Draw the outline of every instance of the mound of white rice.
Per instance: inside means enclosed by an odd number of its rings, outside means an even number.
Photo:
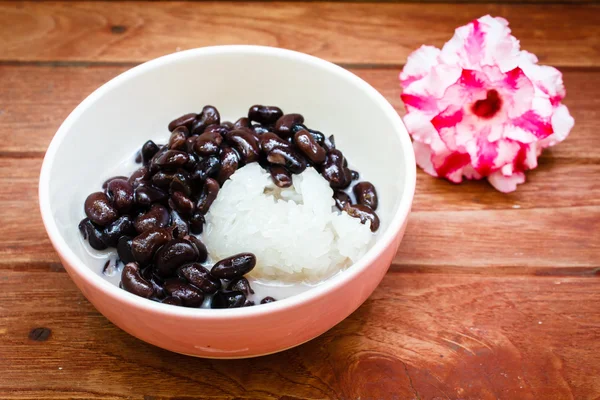
[[[368,225],[364,225],[357,219],[333,209],[332,190],[326,180],[312,168],[307,168],[302,174],[293,176],[293,186],[282,190],[273,184],[270,174],[257,163],[251,163],[235,172],[223,186],[207,214],[203,240],[209,250],[211,258],[216,261],[241,252],[251,252],[257,256],[257,265],[250,275],[255,277],[291,281],[317,281],[329,276],[357,261],[367,251],[373,235]]]

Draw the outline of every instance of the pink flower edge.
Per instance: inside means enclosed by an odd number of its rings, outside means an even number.
[[[487,179],[491,185],[501,192],[510,192],[516,190],[517,185],[525,182],[525,171],[537,167],[537,159],[543,150],[564,140],[572,129],[574,121],[565,105],[561,104],[565,91],[561,73],[553,67],[538,65],[536,56],[520,49],[519,41],[511,34],[506,19],[487,15],[456,29],[454,36],[441,50],[431,46],[423,46],[410,55],[399,77],[403,92],[401,96],[407,111],[404,120],[413,142],[417,163],[428,174],[458,183],[464,179]]]

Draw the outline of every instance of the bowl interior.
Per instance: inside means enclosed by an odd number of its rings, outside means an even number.
[[[204,105],[211,104],[219,109],[223,120],[234,120],[247,113],[249,106],[256,104],[278,105],[286,112],[302,113],[309,127],[335,136],[337,146],[344,154],[352,167],[360,172],[362,178],[369,180],[376,186],[380,201],[378,212],[382,223],[379,233],[380,238],[388,228],[402,201],[408,168],[414,168],[414,160],[406,160],[408,138],[395,111],[374,89],[352,74],[327,62],[300,53],[245,45],[193,50],[161,58],[128,71],[97,90],[80,105],[65,122],[52,143],[43,171],[41,185],[48,184],[49,209],[60,237],[82,263],[98,271],[97,263],[80,238],[77,225],[84,216],[83,203],[89,193],[99,190],[104,179],[116,175],[128,174],[132,170],[123,170],[122,162],[130,158],[148,138],[164,144],[168,139],[167,123],[181,114],[200,111]],[[414,173],[407,178],[414,180]]]

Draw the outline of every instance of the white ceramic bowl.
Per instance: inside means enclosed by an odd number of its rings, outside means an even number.
[[[248,357],[275,352],[303,343],[325,332],[353,312],[370,295],[387,271],[403,235],[415,188],[415,162],[411,142],[402,121],[393,108],[375,89],[347,70],[315,57],[282,49],[254,46],[220,46],[190,50],[162,57],[133,68],[103,85],[82,102],[63,123],[50,144],[42,167],[39,192],[42,217],[49,236],[67,271],[88,300],[113,323],[142,340],[176,352],[205,357],[228,358]],[[167,123],[181,114],[200,110],[207,103],[220,109],[223,120],[234,120],[246,113],[251,104],[277,105],[285,111],[302,113],[310,127],[336,136],[337,146],[358,170],[372,181],[378,190],[380,202],[378,213],[382,222],[376,243],[361,260],[343,272],[307,292],[269,304],[239,309],[211,310],[169,306],[138,297],[110,284],[96,273],[99,261],[90,256],[79,236],[77,225],[84,216],[83,203],[88,193],[98,190],[104,179],[117,173],[115,166],[132,155],[148,138],[168,140]]]

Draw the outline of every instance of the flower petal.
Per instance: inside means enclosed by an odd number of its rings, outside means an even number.
[[[421,47],[409,55],[405,66],[399,76],[402,87],[407,87],[411,83],[422,78],[429,73],[432,67],[439,63],[438,58],[440,51],[437,47],[422,45]]]
[[[524,173],[520,172],[516,172],[509,176],[503,175],[501,171],[497,171],[487,177],[488,181],[493,187],[499,191],[504,193],[508,193],[516,190],[517,185],[525,182],[525,177]]]

